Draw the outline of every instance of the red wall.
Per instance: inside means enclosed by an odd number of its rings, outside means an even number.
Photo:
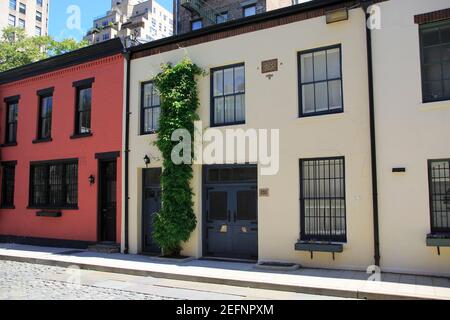
[[[0,161],[17,161],[15,183],[14,209],[0,209],[0,235],[33,237],[70,240],[97,241],[97,232],[98,162],[95,158],[96,153],[122,151],[122,130],[124,63],[124,58],[120,55],[109,57],[0,86],[1,119],[0,141],[4,143],[5,135],[4,131],[6,111],[5,97],[20,95],[18,119],[17,146],[1,148]],[[29,186],[30,162],[35,161],[64,159],[67,158],[78,158],[78,210],[63,210],[61,218],[36,217],[37,209],[27,209],[29,198]],[[93,134],[91,137],[71,140],[74,130],[75,102],[75,89],[72,85],[74,81],[85,79],[95,77],[95,81],[92,86],[92,99],[91,126]],[[33,144],[37,130],[38,102],[37,91],[54,86],[52,124],[52,142]],[[117,242],[120,243],[121,227],[121,156],[117,161]],[[91,186],[87,178],[92,174],[96,177],[96,183]]]

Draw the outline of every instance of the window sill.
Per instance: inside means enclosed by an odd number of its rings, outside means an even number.
[[[442,233],[438,234],[431,234],[427,235],[426,242],[427,246],[430,247],[450,247],[450,233]]]
[[[1,145],[1,147],[13,147],[18,145],[17,142],[12,142],[14,143],[6,143]]]
[[[50,210],[48,211],[56,210],[54,211],[69,210],[79,210],[79,208],[78,206],[62,207],[52,207],[34,206],[28,206],[27,209],[33,209],[45,211]]]
[[[75,134],[70,137],[70,139],[75,140],[73,139],[78,139],[85,138],[93,136],[93,133],[86,133],[82,134]]]
[[[45,143],[53,141],[52,138],[46,138],[44,139],[37,139],[33,140],[32,144],[33,143],[34,144]]]
[[[36,216],[39,217],[46,217],[57,218],[62,217],[62,213],[58,211],[39,211],[40,212],[36,212]]]
[[[339,109],[339,110],[323,112],[319,112],[304,114],[300,114],[298,117],[299,119],[315,117],[327,116],[343,114],[344,113],[344,109]]]
[[[443,101],[425,102],[420,103],[419,107],[419,111],[434,111],[441,110],[450,109],[450,100],[441,100]]]
[[[211,124],[211,128],[226,127],[231,126],[235,126],[244,125],[247,123],[244,121],[240,122],[229,123],[219,124]]]
[[[142,136],[155,135],[159,132],[155,131],[151,131],[153,132],[141,132],[140,136]]]
[[[343,244],[341,243],[319,242],[314,242],[300,241],[295,244],[295,250],[297,251],[318,252],[322,252],[339,253],[343,252]]]

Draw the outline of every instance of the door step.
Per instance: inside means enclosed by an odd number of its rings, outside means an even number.
[[[89,252],[106,253],[120,253],[120,244],[107,242],[101,242],[103,243],[99,243],[89,246],[88,249]]]

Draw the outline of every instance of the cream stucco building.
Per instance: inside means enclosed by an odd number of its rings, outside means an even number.
[[[208,73],[198,78],[200,105],[198,110],[204,129],[213,128],[223,132],[229,129],[279,129],[279,171],[273,175],[262,175],[262,164],[248,158],[234,164],[194,165],[193,189],[197,227],[184,247],[183,253],[190,256],[298,263],[306,267],[364,270],[378,262],[383,270],[427,274],[450,275],[450,253],[443,239],[430,238],[430,198],[427,160],[450,158],[448,145],[450,112],[448,101],[422,103],[419,32],[413,16],[449,8],[446,0],[421,1],[391,0],[377,3],[383,28],[367,33],[364,4],[356,6],[354,1],[315,1],[270,12],[233,24],[219,25],[153,44],[147,44],[131,49],[129,93],[129,136],[123,137],[129,144],[128,191],[128,214],[124,215],[123,248],[133,253],[157,252],[158,248],[151,238],[151,216],[160,206],[159,176],[162,169],[161,156],[155,144],[160,101],[151,81],[160,71],[161,63],[176,63],[186,56]],[[448,209],[439,207],[440,217],[448,213]],[[443,232],[449,226],[440,221]],[[372,50],[367,50],[371,35]],[[441,206],[446,200],[435,199]]]

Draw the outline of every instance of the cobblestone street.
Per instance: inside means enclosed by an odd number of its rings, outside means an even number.
[[[190,300],[220,300],[271,299],[309,300],[320,299],[337,299],[331,297],[267,290],[256,289],[182,281],[136,276],[85,270],[81,270],[76,267],[66,268],[0,260],[0,300],[173,300],[177,299]]]

